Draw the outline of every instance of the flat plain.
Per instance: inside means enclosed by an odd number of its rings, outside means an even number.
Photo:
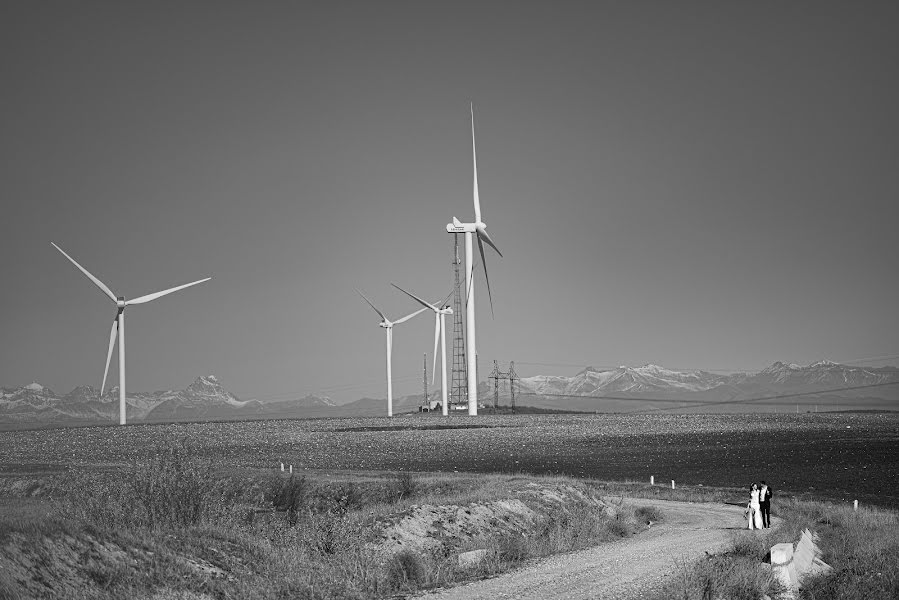
[[[482,415],[477,417],[416,415],[388,418],[355,418],[113,426],[4,432],[0,438],[0,477],[39,479],[72,469],[117,470],[143,460],[165,444],[186,441],[197,455],[210,460],[214,468],[221,471],[275,469],[282,461],[296,470],[454,472],[556,474],[610,481],[648,481],[651,474],[659,485],[713,486],[733,488],[738,499],[749,482],[765,479],[777,491],[801,497],[860,502],[889,507],[899,507],[899,496],[892,477],[899,469],[899,413],[868,414],[823,413],[817,414],[670,415],[650,414],[614,415]]]

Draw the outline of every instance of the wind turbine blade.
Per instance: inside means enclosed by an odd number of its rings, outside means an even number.
[[[454,293],[456,288],[452,288],[448,295],[445,298],[441,304],[441,308],[442,308],[447,305],[447,304]]]
[[[471,109],[471,126],[472,136],[473,158],[473,197],[475,216],[475,223],[481,223],[481,210],[479,200],[478,183],[477,170],[476,151],[474,125],[473,106],[473,102],[470,107]]]
[[[477,235],[490,245],[499,255],[500,257],[504,257],[498,248],[489,236],[484,230],[478,230]]]
[[[114,293],[101,281],[89,272],[58,246],[52,242],[50,243],[71,262],[86,276],[108,297],[114,302],[118,302]]]
[[[399,324],[404,322],[414,317],[428,309],[427,308],[423,308],[416,311],[399,319],[393,322],[395,324]]]
[[[395,284],[391,283],[392,286],[409,296],[420,304],[435,311],[439,310],[437,307],[425,301],[412,293],[405,290],[399,286]]]
[[[435,381],[436,374],[437,352],[440,333],[440,314],[435,312],[435,325],[434,348],[433,359],[432,376],[432,380],[431,385],[433,385]]]
[[[202,283],[211,279],[211,276],[203,279],[179,286],[162,291],[150,294],[126,301],[125,305],[127,306],[145,303],[177,291]]]
[[[107,358],[100,393],[101,399],[105,388],[105,384],[107,377],[110,363],[116,339],[118,324],[118,314],[113,322],[110,334]]]
[[[466,290],[466,299],[465,304],[466,309],[470,301],[471,297],[471,291],[472,287],[471,285],[474,278],[474,274],[479,263],[472,263],[472,271],[471,275],[468,280],[468,284]]]
[[[494,312],[492,301],[492,294],[490,288],[488,273],[486,263],[483,243],[480,236],[478,236],[478,246],[481,258],[481,263],[485,272],[485,278],[488,290],[488,295],[490,302],[491,309],[491,313],[492,317],[495,317]]]
[[[369,304],[382,319],[386,321],[388,320],[386,316],[359,290],[354,288],[357,293]]]

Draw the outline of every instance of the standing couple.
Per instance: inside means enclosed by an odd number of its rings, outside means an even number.
[[[772,489],[763,481],[761,481],[761,487],[757,484],[753,482],[750,487],[750,499],[747,508],[746,514],[748,521],[748,529],[753,529],[770,528],[770,502],[772,495]]]

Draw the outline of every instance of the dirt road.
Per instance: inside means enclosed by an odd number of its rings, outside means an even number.
[[[423,595],[422,600],[523,599],[548,600],[611,599],[638,599],[650,591],[664,585],[666,578],[673,576],[684,560],[687,564],[708,552],[712,554],[723,549],[731,539],[731,532],[744,528],[746,524],[741,507],[719,504],[703,504],[639,499],[631,501],[638,506],[655,506],[663,510],[664,520],[639,535],[575,553],[551,557],[497,577]]]

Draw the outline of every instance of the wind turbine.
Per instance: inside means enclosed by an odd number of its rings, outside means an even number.
[[[486,232],[486,224],[482,221],[478,187],[476,153],[473,110],[473,103],[471,109],[471,120],[473,159],[473,199],[475,218],[474,222],[468,223],[462,223],[455,216],[452,223],[445,226],[448,233],[465,233],[465,258],[467,289],[466,318],[468,397],[468,415],[477,415],[477,376],[474,295],[473,264],[473,236],[477,236],[478,247],[485,276],[492,314],[493,308],[485,257],[484,242],[490,245],[502,258],[502,254]]]
[[[191,286],[210,280],[210,277],[165,290],[153,293],[130,300],[125,300],[124,296],[116,297],[110,288],[83,267],[52,241],[53,246],[69,260],[111,300],[116,303],[117,313],[111,328],[107,358],[100,394],[101,398],[104,390],[110,362],[117,334],[119,343],[119,407],[120,413],[119,424],[123,426],[126,422],[126,393],[124,311],[127,306],[142,304]]]
[[[383,320],[378,325],[386,330],[386,361],[387,383],[387,401],[388,417],[393,417],[392,384],[392,329],[394,325],[403,323],[423,312],[426,308],[419,309],[419,310],[394,321],[390,321],[381,310],[376,307],[362,292],[356,289],[356,291]]]
[[[436,306],[423,300],[417,296],[395,284],[391,284],[396,288],[411,297],[420,304],[433,311],[435,315],[434,348],[434,355],[432,373],[432,386],[436,376],[437,347],[439,339],[441,348],[442,370],[442,412],[443,416],[448,416],[448,397],[446,355],[445,328],[445,321],[446,315],[453,315],[453,310],[447,303],[454,291],[451,291],[441,304],[442,308]]]

